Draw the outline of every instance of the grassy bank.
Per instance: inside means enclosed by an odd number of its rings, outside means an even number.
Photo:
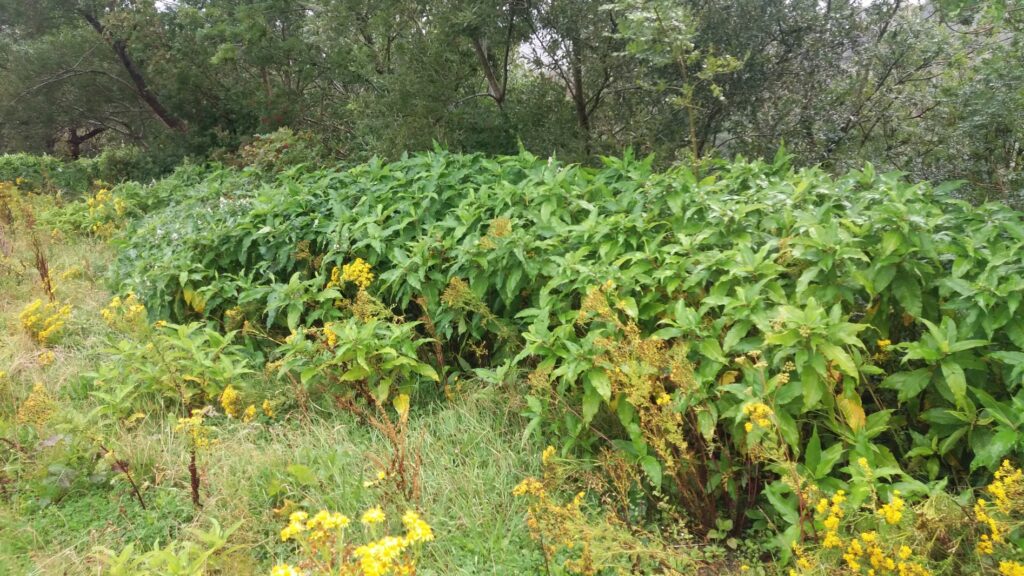
[[[102,558],[133,543],[136,551],[167,546],[171,541],[198,542],[216,525],[230,536],[213,565],[219,574],[260,574],[291,551],[278,535],[290,508],[342,510],[353,516],[380,502],[386,511],[404,504],[376,482],[375,458],[385,457],[390,446],[380,434],[343,412],[329,418],[314,411],[297,411],[258,423],[227,422],[217,427],[215,443],[199,457],[202,507],[191,505],[187,442],[176,430],[177,416],[157,411],[133,414],[102,431],[88,428],[89,414],[102,407],[93,395],[89,375],[111,359],[111,347],[128,336],[111,329],[100,316],[112,297],[103,282],[111,253],[105,242],[68,232],[28,231],[21,227],[0,280],[0,366],[4,366],[2,416],[4,427],[2,502],[0,512],[0,574],[96,574],[111,565]],[[540,556],[530,541],[523,522],[526,507],[510,495],[516,482],[538,465],[529,451],[522,448],[522,423],[510,391],[466,382],[444,399],[431,400],[410,417],[407,450],[421,461],[419,508],[430,521],[441,545],[429,548],[420,562],[420,574],[493,574],[530,573]],[[23,330],[18,316],[33,301],[47,298],[36,269],[32,266],[31,236],[47,236],[45,249],[58,300],[73,307],[58,340],[44,347]],[[24,410],[37,382],[52,402],[40,422],[28,424]],[[125,461],[143,499],[140,504],[126,476],[109,464],[112,459]]]

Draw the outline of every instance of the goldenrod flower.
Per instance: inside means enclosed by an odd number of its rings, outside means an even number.
[[[555,454],[556,450],[554,447],[549,445],[545,449],[542,453],[542,464],[546,465],[549,461]]]
[[[187,434],[193,448],[197,450],[201,450],[206,448],[211,444],[210,435],[210,429],[204,425],[204,411],[200,409],[194,409],[190,418],[179,418],[176,431],[183,432]]]
[[[357,258],[352,263],[346,264],[342,267],[341,281],[354,283],[359,289],[364,290],[368,288],[374,277],[371,271],[371,266],[361,258]]]
[[[238,391],[232,386],[228,385],[223,391],[220,399],[220,403],[224,411],[228,416],[233,418],[238,416],[240,399]]]
[[[890,502],[884,505],[878,510],[877,514],[886,521],[887,524],[892,525],[899,523],[902,518],[902,513],[905,507],[905,501],[901,498],[898,491],[894,491],[893,495]]]
[[[57,404],[55,400],[42,383],[37,382],[28,396],[19,408],[15,419],[18,424],[29,425],[38,427],[46,423],[56,411]]]

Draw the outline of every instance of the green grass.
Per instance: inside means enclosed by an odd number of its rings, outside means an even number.
[[[285,520],[273,511],[287,499],[307,509],[329,508],[356,517],[367,507],[382,502],[394,516],[407,504],[363,482],[375,478],[374,457],[385,457],[389,446],[382,436],[346,413],[290,413],[269,424],[217,423],[217,444],[200,456],[203,508],[195,511],[190,502],[186,444],[174,430],[174,415],[154,413],[105,433],[101,443],[130,463],[148,509],[142,509],[121,477],[112,474],[96,480],[76,477],[68,490],[48,493],[49,467],[94,458],[96,454],[76,454],[73,441],[42,449],[38,441],[70,429],[67,422],[93,408],[84,375],[105,361],[109,331],[98,314],[111,295],[101,286],[109,253],[100,241],[69,237],[49,247],[53,277],[77,266],[82,272],[59,282],[58,296],[75,307],[63,338],[53,348],[57,360],[45,367],[37,361],[41,348],[20,330],[17,315],[26,304],[43,295],[34,269],[0,275],[0,367],[10,375],[4,381],[0,423],[5,437],[21,439],[24,455],[1,447],[6,492],[0,503],[0,574],[96,574],[102,565],[95,554],[101,547],[117,551],[132,542],[141,550],[189,535],[190,528],[205,529],[212,518],[225,527],[239,523],[219,561],[221,574],[265,574],[272,562],[290,559],[293,549],[277,536]],[[523,423],[513,407],[516,392],[466,381],[454,398],[423,403],[411,414],[409,436],[411,450],[422,459],[420,500],[415,504],[434,528],[437,538],[422,560],[419,574],[533,574],[543,560],[524,527],[525,506],[510,495],[521,477],[536,472],[536,448],[522,444]],[[35,382],[43,382],[59,403],[59,412],[38,434],[15,425],[15,414]],[[313,480],[288,473],[291,466],[303,466],[313,473]]]

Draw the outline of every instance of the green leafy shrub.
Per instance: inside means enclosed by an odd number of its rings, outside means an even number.
[[[19,182],[22,189],[40,192],[56,192],[73,199],[89,188],[91,184],[98,176],[99,172],[97,162],[91,158],[68,162],[55,157],[24,154],[0,154],[0,181]]]
[[[118,183],[129,181],[148,182],[170,171],[179,159],[175,158],[160,158],[154,153],[132,146],[120,146],[106,149],[95,158],[96,171],[100,179],[107,182]]]
[[[213,167],[202,180],[183,173],[148,188],[169,198],[124,230],[114,278],[137,293],[152,311],[176,320],[219,319],[236,307],[274,334],[298,327],[322,329],[331,270],[362,257],[378,272],[374,294],[395,315],[423,320],[416,330],[438,342],[431,354],[418,352],[444,378],[453,371],[475,369],[497,376],[513,365],[531,371],[527,404],[531,430],[586,455],[612,446],[645,473],[649,486],[689,512],[701,530],[710,532],[724,516],[739,530],[779,521],[798,527],[804,484],[842,488],[845,466],[864,458],[873,469],[893,470],[912,493],[925,480],[948,476],[954,484],[978,481],[1005,457],[1024,455],[1024,440],[1019,413],[1024,362],[1024,256],[1021,214],[996,204],[973,207],[952,197],[953,186],[930,187],[866,169],[833,179],[816,169],[793,171],[782,156],[772,163],[740,161],[720,165],[699,179],[683,166],[656,173],[647,159],[606,158],[601,169],[566,166],[527,155],[491,158],[438,152],[337,170],[286,170],[271,177]]]
[[[289,128],[285,127],[268,134],[254,136],[253,140],[241,148],[237,155],[237,162],[241,165],[269,172],[275,172],[301,164],[319,164],[327,159],[327,152],[311,132],[295,132]]]
[[[127,417],[137,411],[163,406],[180,407],[181,413],[216,401],[227,387],[248,388],[243,382],[252,382],[254,358],[248,348],[235,342],[236,332],[221,333],[200,323],[185,325],[164,324],[143,328],[138,334],[141,338],[119,339],[109,351],[109,362],[103,364],[98,372],[89,376],[94,382],[91,394],[101,402],[102,410],[116,417]]]

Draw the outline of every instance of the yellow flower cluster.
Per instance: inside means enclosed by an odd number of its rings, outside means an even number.
[[[146,316],[146,311],[145,307],[131,291],[123,299],[118,296],[114,296],[108,305],[102,309],[100,313],[106,323],[112,327],[126,327],[137,326]]]
[[[1006,543],[1005,534],[1012,530],[1011,517],[1024,506],[1024,472],[1011,465],[1009,461],[1004,460],[995,474],[992,482],[986,487],[986,491],[993,497],[992,503],[982,497],[977,500],[974,507],[975,521],[988,532],[981,535],[977,544],[977,551],[983,555],[993,555],[996,551],[996,546]]]
[[[289,524],[279,533],[283,542],[305,533],[309,532],[307,537],[312,544],[321,545],[327,542],[331,535],[330,531],[342,530],[350,525],[350,519],[341,513],[333,513],[326,510],[322,510],[310,518],[306,512],[300,511],[293,512],[289,518]]]
[[[28,332],[41,344],[45,344],[51,341],[64,327],[66,322],[70,317],[72,310],[72,305],[62,305],[58,302],[49,302],[44,305],[40,298],[25,307],[19,315],[19,320],[23,328]]]
[[[343,265],[341,276],[341,281],[354,283],[358,288],[364,290],[368,288],[374,277],[371,271],[371,266],[361,258],[356,258],[353,262]]]
[[[56,357],[55,353],[51,350],[45,350],[38,355],[37,360],[40,366],[47,366],[51,364],[55,361]]]
[[[842,541],[838,534],[840,524],[840,520],[844,517],[845,513],[842,505],[846,500],[845,491],[839,490],[832,497],[830,501],[828,498],[821,498],[817,504],[816,511],[825,529],[825,534],[822,544],[824,548],[838,548],[842,546]]]
[[[406,530],[406,538],[409,542],[414,543],[426,542],[434,540],[434,535],[431,527],[413,510],[407,510],[402,517],[402,523]]]
[[[290,516],[288,525],[281,531],[281,541],[298,540],[307,551],[320,559],[329,558],[327,566],[318,561],[317,566],[327,574],[359,574],[363,576],[385,576],[414,575],[416,569],[414,552],[420,544],[434,540],[432,528],[414,511],[410,510],[403,515],[402,522],[405,528],[405,536],[386,535],[354,548],[344,545],[344,529],[350,525],[350,519],[342,514],[322,510],[313,517],[302,511],[293,512]],[[371,528],[386,521],[386,517],[380,507],[371,507],[362,516],[362,523]],[[291,576],[298,573],[290,564],[278,564],[270,576]],[[341,552],[339,567],[333,563],[337,552]]]
[[[229,384],[223,391],[220,398],[220,403],[222,408],[227,416],[233,418],[238,417],[240,409],[240,396],[237,390]]]
[[[994,476],[994,481],[988,485],[987,490],[993,497],[996,507],[1004,514],[1009,514],[1013,511],[1015,504],[1019,504],[1024,494],[1024,472],[1013,467],[1008,460],[1004,460]]]
[[[554,456],[556,452],[555,446],[548,445],[542,453],[542,465],[547,465]]]
[[[81,267],[77,266],[71,266],[62,272],[59,277],[63,281],[77,279],[83,275],[83,271]]]
[[[403,554],[408,546],[408,541],[402,537],[387,536],[355,549],[354,554],[358,559],[361,572],[366,576],[382,576],[389,573],[393,568],[397,568],[397,574],[412,573],[411,564],[401,564],[397,562]]]
[[[888,524],[893,525],[898,524],[902,518],[905,505],[905,501],[901,498],[899,490],[894,490],[890,502],[882,506],[876,513]]]
[[[999,572],[1001,576],[1024,576],[1024,564],[1014,561],[1002,561],[999,565]]]
[[[299,570],[292,566],[287,564],[278,564],[273,567],[271,571],[271,576],[301,576]]]
[[[553,484],[560,473],[552,459],[556,450],[550,446],[543,451],[541,458],[545,478],[527,477],[515,486],[512,492],[513,496],[526,498],[529,502],[526,522],[532,539],[540,543],[547,563],[555,560],[559,548],[565,550],[567,556],[562,565],[566,572],[592,575],[597,573],[592,552],[592,533],[582,508],[586,493],[578,492],[569,502],[561,503],[545,488],[545,483]]]
[[[327,289],[334,288],[340,288],[342,282],[341,277],[341,269],[335,265],[332,269],[330,279],[326,286]]]
[[[19,408],[15,418],[18,424],[28,425],[36,427],[44,425],[52,416],[56,410],[56,402],[53,397],[47,390],[43,384],[37,382],[28,396]]]
[[[751,433],[755,428],[766,429],[771,426],[771,418],[775,413],[769,406],[759,401],[743,406],[743,413],[748,419],[744,426],[746,432]]]
[[[847,540],[841,535],[841,525],[848,512],[843,505],[847,502],[846,492],[839,490],[831,498],[821,497],[815,507],[816,518],[824,529],[821,544],[823,550],[839,550],[844,566],[852,573],[870,576],[930,576],[929,570],[919,563],[912,560],[913,550],[905,544],[888,543],[876,530],[859,531]],[[892,500],[877,511],[877,516],[887,525],[897,524],[902,517],[906,504],[899,495],[898,491],[894,491]],[[789,570],[790,576],[795,576],[811,572],[812,564],[795,545],[795,563],[798,568]],[[870,471],[866,461],[857,463]]]
[[[114,196],[109,189],[103,187],[98,190],[94,196],[86,200],[89,218],[92,222],[91,231],[98,236],[108,237],[114,232],[117,220],[123,217],[127,211],[127,204],[120,198]]]
[[[197,450],[201,450],[210,446],[212,442],[210,435],[210,428],[204,425],[205,411],[200,409],[194,409],[191,416],[187,418],[179,418],[176,431],[185,433],[189,439],[191,447]]]
[[[386,519],[385,514],[379,506],[374,506],[365,511],[361,517],[361,523],[368,526],[376,524],[383,523]]]
[[[495,238],[502,238],[507,236],[511,233],[512,227],[512,223],[510,219],[506,217],[500,217],[492,220],[489,224],[488,231],[488,235]]]
[[[494,250],[497,246],[494,240],[506,237],[511,233],[512,227],[512,223],[510,219],[506,217],[500,217],[490,221],[487,234],[480,239],[479,244],[484,250]]]
[[[337,333],[333,329],[334,322],[327,322],[324,326],[323,332],[326,339],[326,344],[329,349],[334,349],[336,346],[338,341],[338,337]]]
[[[86,203],[89,208],[90,213],[112,200],[112,196],[107,188],[102,188],[92,197],[87,199]]]
[[[528,477],[520,482],[512,491],[513,496],[519,497],[528,495],[540,497],[545,495],[545,491],[542,483],[537,479],[533,477]]]
[[[244,326],[245,322],[245,312],[241,307],[235,306],[225,311],[224,318],[225,328],[228,330],[235,330]]]
[[[237,389],[229,384],[223,391],[220,398],[220,404],[226,415],[230,418],[237,418],[240,416],[243,423],[251,422],[257,416],[258,410],[255,404],[250,403],[243,411],[242,407],[241,396]],[[264,400],[261,407],[264,414],[268,417],[273,417],[273,410],[269,400]]]

